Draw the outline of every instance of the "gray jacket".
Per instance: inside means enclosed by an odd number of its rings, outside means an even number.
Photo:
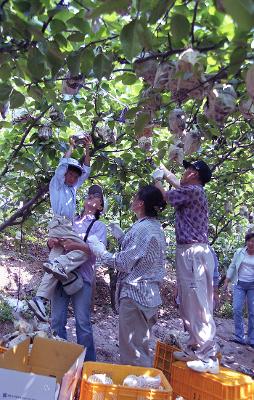
[[[243,261],[247,251],[247,248],[245,247],[237,250],[234,255],[230,265],[227,271],[226,276],[233,284],[237,283],[238,279],[238,275],[240,266],[242,262]]]

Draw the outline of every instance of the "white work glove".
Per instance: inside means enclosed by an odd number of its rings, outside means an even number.
[[[93,252],[96,257],[100,257],[107,253],[105,245],[101,242],[98,239],[95,235],[93,235],[89,237],[88,236],[87,243],[91,251]]]
[[[161,168],[157,168],[152,174],[153,175],[151,175],[154,180],[163,180],[164,176],[164,172]]]
[[[111,231],[111,232],[114,237],[118,240],[122,238],[124,234],[124,231],[123,231],[118,223],[113,222],[109,224]]]

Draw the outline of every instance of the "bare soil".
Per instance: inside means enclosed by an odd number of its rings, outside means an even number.
[[[10,238],[5,238],[0,241],[0,292],[21,300],[26,300],[30,298],[34,295],[43,273],[42,264],[47,258],[48,250],[40,242],[27,244],[25,248],[17,248],[14,240]],[[119,363],[118,336],[118,316],[112,309],[110,301],[109,275],[106,268],[101,267],[97,271],[97,277],[96,292],[94,304],[94,311],[92,316],[94,335],[97,352],[97,360],[102,362]],[[217,341],[223,356],[222,361],[225,365],[233,369],[248,373],[254,377],[254,349],[249,346],[239,345],[230,341],[233,330],[233,323],[232,319],[228,319],[215,317],[217,328]],[[168,265],[168,273],[162,287],[163,306],[160,308],[158,321],[155,326],[153,332],[153,337],[151,341],[151,348],[154,352],[156,340],[162,340],[168,331],[173,329],[180,331],[183,329],[181,320],[174,303],[173,294],[173,290],[175,283],[175,274]],[[69,340],[75,341],[75,323],[73,315],[71,306],[69,310],[68,327]],[[13,322],[0,322],[0,337],[14,330]]]

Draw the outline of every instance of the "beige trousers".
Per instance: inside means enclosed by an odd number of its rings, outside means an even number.
[[[56,246],[51,249],[49,256],[49,260],[52,261],[56,259],[61,265],[64,269],[67,274],[76,269],[87,260],[88,257],[86,253],[78,250],[72,251],[66,254],[63,254],[64,250],[62,246]],[[83,244],[84,242],[77,234],[72,227],[72,223],[67,219],[63,217],[57,217],[56,215],[48,225],[49,229],[49,238],[59,238],[70,239]],[[45,273],[42,279],[38,289],[36,295],[50,300],[57,284],[58,280],[51,274]]]
[[[152,365],[152,358],[149,346],[149,340],[151,336],[151,330],[157,319],[158,307],[153,307],[151,308],[142,306],[130,298],[124,298],[120,300],[119,313],[119,342],[120,360],[121,364],[134,365],[138,366],[151,367]]]
[[[196,355],[198,359],[206,360],[210,357],[216,355],[217,350],[214,338],[216,333],[216,328],[213,316],[213,285],[214,259],[208,245],[204,244],[194,244],[190,245],[177,245],[176,252],[176,269],[179,298],[180,302],[179,309],[181,317],[189,333],[190,337],[188,342],[186,352],[192,346],[197,346]]]

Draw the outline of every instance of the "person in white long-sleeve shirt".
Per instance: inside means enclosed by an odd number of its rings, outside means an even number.
[[[73,223],[76,211],[76,193],[78,189],[90,175],[90,162],[89,145],[91,140],[88,135],[84,145],[84,154],[80,163],[75,159],[71,157],[75,145],[73,141],[70,141],[70,147],[61,160],[50,182],[49,189],[51,207],[54,216],[49,224],[49,237],[54,244],[49,255],[49,261],[43,265],[46,272],[43,277],[35,297],[28,302],[28,306],[40,320],[47,321],[47,317],[44,304],[45,300],[50,300],[57,284],[58,280],[67,281],[69,273],[80,266],[87,259],[87,255],[83,252],[76,250],[63,255],[64,249],[62,245],[64,239],[71,239],[80,242],[84,242],[73,229]]]

